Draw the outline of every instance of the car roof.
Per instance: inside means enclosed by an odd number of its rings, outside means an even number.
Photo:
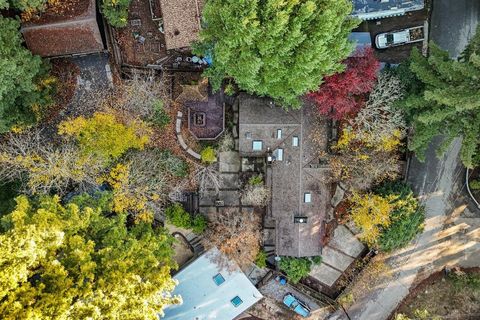
[[[301,304],[298,304],[296,308],[293,310],[297,313],[305,317],[309,316],[310,312]]]
[[[289,293],[285,295],[283,300],[284,304],[287,304],[285,305],[289,306],[294,302],[297,300],[292,294]]]

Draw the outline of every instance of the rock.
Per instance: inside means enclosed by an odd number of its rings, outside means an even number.
[[[335,192],[331,200],[331,204],[334,208],[335,207],[343,200],[345,193],[345,192],[338,184],[335,191]]]

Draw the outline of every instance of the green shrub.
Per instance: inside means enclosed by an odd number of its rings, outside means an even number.
[[[165,214],[166,214],[167,222],[168,222],[177,227],[189,229],[191,228],[191,217],[189,213],[185,211],[183,207],[178,203],[174,203],[166,209]]]
[[[227,96],[233,96],[235,93],[235,89],[233,85],[234,84],[229,83],[225,86],[224,91]]]
[[[425,217],[423,208],[419,208],[412,213],[410,212],[405,212],[397,218],[391,219],[394,221],[387,229],[383,231],[378,241],[378,243],[380,250],[387,252],[404,247],[419,233],[423,230]]]
[[[410,186],[404,182],[400,180],[387,180],[378,186],[374,188],[374,193],[383,196],[394,194],[399,196],[399,199],[404,199],[412,195],[414,195]]]
[[[167,151],[162,151],[161,156],[160,158],[164,166],[164,169],[176,177],[178,177],[182,178],[187,176],[188,174],[188,164],[182,159],[178,157],[173,155],[170,151],[166,150]]]
[[[165,212],[167,218],[167,222],[168,222],[177,227],[188,229],[191,229],[194,233],[199,234],[204,232],[207,226],[207,221],[204,216],[200,215],[196,215],[194,218],[187,212],[184,209],[179,203],[175,203],[168,207]]]
[[[476,179],[469,182],[470,189],[471,188],[473,190],[480,190],[480,180]]]
[[[262,174],[257,175],[253,176],[249,179],[248,184],[252,186],[255,186],[263,184],[263,178]]]
[[[216,162],[216,156],[215,151],[212,146],[208,146],[201,151],[201,159],[203,163],[210,164]]]
[[[74,197],[68,202],[75,204],[81,208],[81,209],[89,207],[92,208],[99,208],[103,212],[110,213],[113,209],[113,192],[109,191],[97,191],[92,195],[85,193]]]
[[[480,292],[480,274],[478,273],[468,273],[464,272],[460,273],[453,272],[449,273],[448,278],[453,284],[454,288],[458,291],[465,288],[468,288],[475,291]]]
[[[199,234],[203,233],[205,230],[207,226],[207,221],[205,217],[201,215],[196,215],[191,224],[191,228],[194,233]]]
[[[311,258],[312,262],[316,265],[317,265],[321,264],[322,260],[322,257],[320,256],[315,256]]]
[[[260,250],[257,254],[256,258],[255,259],[255,264],[260,268],[265,268],[267,265],[266,260],[267,262],[267,255],[264,250]]]
[[[279,263],[280,270],[284,272],[289,280],[293,283],[297,283],[303,278],[307,276],[311,270],[311,267],[313,263],[312,259],[306,258],[282,257]]]
[[[128,11],[131,1],[132,0],[103,0],[101,6],[102,12],[106,19],[109,24],[114,27],[126,27],[128,20]]]
[[[420,206],[409,185],[401,181],[388,181],[375,188],[374,192],[383,197],[387,197],[391,198],[390,202],[393,208],[390,214],[390,219],[391,223],[387,228],[383,229],[376,244],[380,250],[387,252],[404,247],[419,233],[423,231],[425,217],[424,208]]]
[[[151,122],[161,128],[162,128],[169,124],[171,120],[171,118],[167,111],[165,110],[163,102],[160,100],[156,100],[153,104],[153,106],[154,112],[150,120],[150,122]]]

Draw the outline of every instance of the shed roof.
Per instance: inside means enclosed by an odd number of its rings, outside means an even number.
[[[268,147],[275,155],[275,150],[283,149],[283,160],[274,162],[267,170],[267,181],[271,181],[272,197],[271,206],[271,213],[276,225],[276,251],[277,255],[300,257],[321,255],[321,242],[323,234],[322,226],[328,209],[329,189],[326,169],[317,165],[319,161],[316,152],[317,148],[312,142],[310,135],[315,124],[311,106],[306,105],[300,110],[292,110],[288,111],[272,105],[270,100],[246,95],[239,95],[239,150],[242,156],[266,156]],[[260,140],[264,143],[262,151],[252,151],[252,142],[256,140]],[[311,203],[304,203],[304,194],[308,192],[311,196]],[[307,223],[295,223],[295,217],[307,218]],[[294,146],[293,137],[298,138],[298,146]],[[281,137],[278,136],[278,130],[281,130]]]
[[[233,261],[229,260],[227,262],[228,266],[221,268],[218,263],[219,260],[226,261],[227,258],[216,248],[212,248],[183,269],[173,277],[179,282],[173,293],[173,294],[182,296],[183,304],[170,306],[164,310],[165,314],[164,318],[170,320],[176,320],[195,319],[199,320],[214,319],[220,319],[229,320],[233,319],[249,308],[264,297],[261,294]],[[213,277],[220,273],[225,281],[219,285],[215,283]],[[242,303],[236,307],[230,301],[237,296],[240,298]]]
[[[159,0],[161,5],[165,35],[166,48],[169,50],[182,48],[190,46],[192,42],[198,40],[198,34],[200,30],[200,17],[203,7],[203,0]]]
[[[103,51],[104,46],[96,18],[95,0],[79,0],[77,4],[81,9],[69,14],[61,15],[49,13],[37,20],[22,24],[21,31],[25,39],[27,47],[35,54],[45,57],[51,57],[74,54],[85,54]]]

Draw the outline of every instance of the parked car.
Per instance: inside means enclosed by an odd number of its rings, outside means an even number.
[[[418,26],[401,30],[378,34],[375,38],[375,44],[378,49],[385,49],[390,47],[402,45],[412,43],[419,42],[424,40],[424,26]]]
[[[308,317],[310,314],[310,309],[307,305],[307,304],[303,302],[290,293],[288,293],[284,296],[283,301],[283,303],[291,310],[304,317]]]

